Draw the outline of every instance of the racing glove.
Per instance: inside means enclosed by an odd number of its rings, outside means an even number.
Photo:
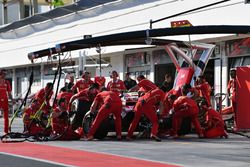
[[[110,104],[108,103],[106,103],[105,106],[106,109],[109,109],[110,108]]]
[[[147,102],[144,100],[145,99],[141,100],[141,105],[143,105]]]

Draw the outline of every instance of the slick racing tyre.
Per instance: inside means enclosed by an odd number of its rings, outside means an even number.
[[[191,133],[191,119],[189,118],[186,118],[182,119],[182,122],[180,128],[178,132],[178,135],[183,136],[181,135],[185,135]],[[159,124],[159,130],[162,131],[167,131],[172,129],[172,119],[173,119],[172,115],[169,115],[168,117],[162,120]]]
[[[94,138],[98,139],[102,139],[106,137],[108,133],[109,127],[109,120],[107,119],[105,119],[100,125],[96,132],[95,131]],[[95,118],[95,116],[88,113],[86,113],[84,120],[83,118],[83,122],[82,126],[85,134],[89,134],[88,133]]]

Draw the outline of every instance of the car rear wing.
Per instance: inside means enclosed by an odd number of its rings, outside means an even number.
[[[202,43],[194,42],[192,42],[190,46],[190,51],[186,52],[180,47],[174,43],[169,44],[164,46],[165,49],[168,54],[168,55],[174,64],[176,68],[178,73],[182,73],[178,75],[182,75],[180,76],[177,75],[175,82],[175,86],[180,86],[179,83],[190,82],[191,85],[194,85],[195,79],[196,78],[204,73],[206,66],[213,52],[215,45]],[[197,64],[195,64],[194,59],[193,59],[198,50],[202,50],[202,54],[200,56]],[[184,60],[188,65],[188,70],[187,67],[183,67],[181,63],[176,56],[177,55],[184,59]]]

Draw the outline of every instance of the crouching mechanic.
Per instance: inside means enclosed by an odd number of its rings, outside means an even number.
[[[35,136],[36,135],[41,134],[43,133],[45,129],[38,123],[37,123],[35,116],[40,107],[39,102],[37,100],[33,100],[33,101],[29,107],[25,109],[24,110],[23,118],[24,128],[24,133]]]
[[[196,85],[195,87],[198,92],[199,90],[200,97],[204,97],[206,100],[208,105],[211,106],[210,96],[211,92],[211,87],[207,81],[206,83],[206,80],[204,76],[203,75],[199,75],[197,80]]]
[[[221,115],[210,106],[207,103],[207,101],[203,100],[200,103],[199,101],[199,106],[201,110],[200,112],[204,113],[205,117],[205,119],[203,123],[201,123],[201,124],[204,129],[203,128],[204,137],[209,138],[223,137],[227,138],[228,137],[227,133],[224,128],[225,126],[224,122],[222,119]]]
[[[139,81],[138,85],[133,88],[131,88],[132,90],[136,89],[140,87],[144,88],[145,92],[147,93],[138,99],[138,101],[135,106],[134,110],[135,114],[133,119],[128,130],[127,140],[131,140],[134,132],[139,122],[142,115],[143,114],[149,119],[152,124],[151,134],[151,138],[157,141],[161,141],[161,140],[157,135],[159,126],[157,113],[156,112],[158,104],[160,108],[161,111],[163,107],[163,101],[165,94],[162,90],[158,88],[155,84],[150,81],[146,79],[142,76],[138,76],[137,80]]]
[[[68,105],[68,101],[64,98],[60,98],[58,101],[57,107],[54,109],[51,116],[52,120],[51,119],[52,130],[51,137],[55,139],[55,138],[59,140],[75,140],[80,139],[80,134],[77,133],[73,131],[70,125],[69,116],[67,110]]]
[[[102,92],[98,93],[94,100],[94,101],[90,109],[90,112],[93,113],[96,111],[98,106],[100,106],[100,109],[99,109],[96,117],[91,127],[87,136],[87,140],[92,140],[97,129],[100,125],[102,121],[106,119],[110,114],[113,114],[114,116],[115,122],[115,126],[117,138],[119,140],[121,140],[121,118],[122,106],[122,102],[120,98],[117,94],[116,92],[103,90]]]
[[[61,87],[59,94],[57,94],[56,101],[53,107],[54,108],[58,107],[57,106],[58,100],[62,98],[66,98],[65,99],[68,103],[73,95],[73,93],[69,92],[68,93],[64,87],[62,89]]]
[[[74,130],[80,127],[82,127],[82,122],[85,115],[89,110],[94,99],[98,93],[99,91],[99,85],[96,83],[95,83],[90,86],[90,87],[83,90],[82,90],[76,94],[71,97],[70,99],[68,108],[69,112],[71,111],[71,107],[74,100],[78,99],[81,103],[82,104],[81,109],[82,110],[77,109],[76,114],[73,119],[72,122],[72,127]]]
[[[34,99],[38,101],[40,110],[42,110],[44,114],[48,115],[50,112],[51,108],[50,104],[50,100],[53,94],[53,83],[50,82],[46,84],[46,87],[40,90],[35,94]]]
[[[174,102],[173,107],[173,113],[174,111],[172,123],[173,129],[173,136],[174,138],[178,138],[178,131],[182,122],[182,119],[187,117],[191,118],[191,121],[194,126],[199,137],[202,138],[204,137],[198,118],[199,109],[196,103],[196,101],[188,97],[187,95],[191,89],[191,86],[188,84],[184,84],[181,89],[182,93],[182,96],[178,97]]]

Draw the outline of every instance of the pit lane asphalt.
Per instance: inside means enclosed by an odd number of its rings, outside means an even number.
[[[66,167],[63,164],[61,165],[54,164],[54,162],[52,163],[35,159],[30,159],[26,157],[18,156],[10,154],[6,154],[0,153],[0,165],[3,167],[18,167],[16,166],[23,167],[28,167],[32,165],[34,167]]]
[[[112,138],[107,138],[102,141],[59,141],[42,142],[38,143],[48,145],[87,151],[104,153],[109,154],[153,161],[181,165],[179,166],[196,167],[221,167],[225,166],[230,167],[250,167],[250,139],[245,137],[233,134],[229,134],[229,139],[198,139],[196,135],[188,135],[182,138],[177,140],[169,139],[165,139],[161,142],[157,142],[150,140],[142,139],[131,141],[117,141]],[[22,126],[21,119],[17,118],[14,123],[12,130],[14,132],[19,131],[17,132],[22,132]],[[3,132],[3,120],[1,117],[0,122],[0,131]]]

